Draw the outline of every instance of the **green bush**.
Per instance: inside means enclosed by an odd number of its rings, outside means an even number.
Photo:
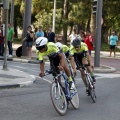
[[[17,44],[21,44],[22,40],[23,39],[18,38],[14,38],[13,42]]]
[[[102,43],[101,47],[101,51],[110,51],[109,46],[110,48],[110,45],[106,43]],[[120,52],[120,49],[118,48],[116,48],[116,52]]]

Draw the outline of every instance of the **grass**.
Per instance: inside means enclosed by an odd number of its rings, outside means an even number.
[[[22,39],[20,38],[14,38],[13,42],[16,44],[21,44],[22,43]]]
[[[102,43],[101,47],[101,51],[110,51],[109,46],[111,46],[107,43]],[[120,49],[118,48],[116,48],[116,52],[120,52]]]

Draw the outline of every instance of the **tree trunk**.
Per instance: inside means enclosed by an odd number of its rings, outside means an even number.
[[[17,28],[17,21],[15,17],[14,18],[14,29],[15,35],[13,36],[17,38],[18,37]]]
[[[66,0],[64,0],[64,12],[63,19],[64,17],[63,30],[63,43],[67,45],[67,34],[68,22],[67,23],[68,19],[68,8],[69,2]]]
[[[92,12],[93,12],[93,10],[91,6],[91,15],[90,26],[91,34],[94,39],[95,36],[96,24],[96,14],[95,16]]]
[[[90,21],[92,20],[88,19],[87,26],[87,28],[85,29],[90,30]]]
[[[103,25],[102,28],[102,38],[101,42],[104,43],[108,43],[108,32],[109,28],[108,27]]]

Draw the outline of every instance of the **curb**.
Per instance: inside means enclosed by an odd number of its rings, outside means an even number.
[[[116,72],[116,69],[112,67],[104,65],[101,65],[101,67],[95,67],[94,72],[97,73],[111,73]],[[19,59],[20,58],[9,58],[6,60],[10,61],[19,62],[30,63],[35,64],[39,64],[39,61],[35,60]],[[44,63],[49,63],[49,60],[48,60]],[[0,58],[0,60],[3,60],[3,58]],[[105,68],[100,68],[103,67]]]
[[[31,81],[24,82],[16,84],[14,84],[8,85],[10,84],[6,85],[0,85],[0,89],[4,89],[17,88],[25,87],[30,85],[34,83],[36,79],[37,78],[33,75],[30,75],[32,79]]]
[[[112,67],[104,65],[101,65],[101,67],[95,67],[94,72],[97,73],[111,73],[116,72],[116,69]],[[104,68],[101,68],[102,67]]]

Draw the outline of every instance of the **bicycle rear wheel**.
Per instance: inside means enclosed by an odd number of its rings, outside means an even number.
[[[91,97],[94,103],[96,102],[96,100],[95,89],[93,81],[90,75],[87,76],[88,82],[88,87],[90,94]]]
[[[72,98],[71,99],[70,101],[74,109],[78,109],[79,107],[79,98],[78,93],[76,88],[75,86],[74,90],[70,90],[70,94]]]
[[[63,90],[60,85],[57,85],[57,83],[53,82],[50,87],[50,94],[53,105],[56,111],[61,115],[65,115],[67,110],[67,102],[65,94],[64,94]]]

